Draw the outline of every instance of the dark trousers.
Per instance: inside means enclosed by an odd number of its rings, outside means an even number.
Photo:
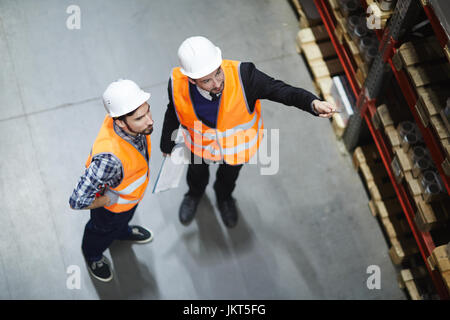
[[[125,239],[130,234],[131,230],[128,224],[132,218],[137,207],[137,205],[128,211],[117,213],[112,212],[102,207],[91,210],[90,218],[85,227],[82,243],[82,250],[86,260],[89,262],[100,260],[104,251],[111,245],[114,240]]]
[[[203,195],[209,180],[209,162],[202,159],[191,153],[191,162],[189,165],[187,175],[187,182],[189,189],[188,194],[192,196],[199,197]],[[213,186],[217,199],[219,202],[230,199],[233,191],[236,185],[236,181],[239,175],[239,173],[243,165],[229,165],[225,163],[220,163],[216,175],[216,180]]]

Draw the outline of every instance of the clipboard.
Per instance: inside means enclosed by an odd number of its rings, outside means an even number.
[[[176,188],[179,186],[184,170],[185,166],[189,163],[185,150],[184,143],[180,143],[175,146],[170,156],[164,157],[162,164],[160,169],[152,192],[154,194]]]

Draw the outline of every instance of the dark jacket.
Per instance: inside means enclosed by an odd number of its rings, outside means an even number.
[[[312,101],[319,98],[310,92],[301,88],[297,88],[275,79],[258,70],[252,62],[244,62],[240,64],[240,71],[246,98],[251,112],[253,112],[256,100],[259,99],[266,99],[284,104],[288,106],[293,106],[317,116],[312,107]],[[178,129],[180,124],[178,120],[172,99],[171,88],[171,82],[169,79],[168,90],[169,101],[165,115],[160,146],[162,153],[171,153],[175,143],[170,139],[174,130]]]

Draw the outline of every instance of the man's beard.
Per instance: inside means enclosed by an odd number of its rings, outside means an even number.
[[[136,134],[151,135],[151,134],[153,131],[153,125],[146,129],[140,132],[135,131],[131,129],[129,125],[128,125],[126,121],[125,122],[125,123],[127,127],[128,130],[133,133]]]
[[[147,135],[151,135],[151,134],[153,131],[153,125],[151,128],[144,130],[141,134]]]
[[[223,81],[219,89],[218,90],[216,89],[211,90],[210,93],[212,93],[216,95],[221,94],[223,91],[224,87],[224,83]]]

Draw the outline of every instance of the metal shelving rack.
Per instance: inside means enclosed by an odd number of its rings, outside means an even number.
[[[427,260],[436,246],[429,232],[423,232],[417,228],[414,219],[416,209],[403,184],[397,183],[391,167],[393,154],[381,131],[374,128],[371,120],[376,111],[375,103],[380,91],[382,83],[392,74],[398,83],[416,122],[420,129],[444,183],[448,194],[450,194],[450,179],[445,174],[441,166],[442,162],[445,158],[440,145],[433,133],[422,125],[415,108],[417,97],[416,93],[409,83],[407,76],[403,71],[397,71],[392,62],[392,57],[397,49],[400,33],[405,29],[405,25],[411,21],[418,12],[412,7],[416,4],[410,0],[398,1],[397,6],[394,13],[385,29],[376,33],[380,41],[379,53],[372,64],[362,89],[356,81],[355,70],[350,58],[350,52],[338,41],[334,31],[336,27],[336,23],[331,8],[326,0],[314,0],[334,47],[341,62],[354,94],[357,98],[355,114],[356,120],[352,126],[357,127],[359,122],[365,121],[374,140],[381,157],[418,246],[419,250],[440,298],[446,300],[450,299],[449,293],[443,282],[441,275],[438,270],[431,270]],[[432,25],[438,39],[443,49],[448,43],[448,39],[433,11],[426,0],[422,0],[423,7]],[[353,129],[351,134],[357,134],[358,129]],[[364,6],[366,1],[362,0]]]

